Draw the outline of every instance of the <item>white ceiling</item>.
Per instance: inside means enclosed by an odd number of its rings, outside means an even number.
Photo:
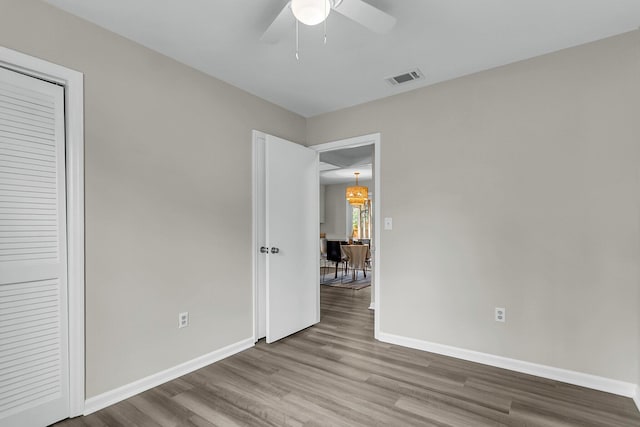
[[[351,167],[334,169],[320,172],[320,184],[327,185],[351,183],[355,183],[355,172],[359,172],[359,181],[363,182],[368,180],[372,180],[372,164],[364,165],[356,167]]]
[[[372,180],[373,145],[368,145],[354,148],[343,149],[325,152],[320,153],[320,183],[326,185],[348,183],[355,182],[355,172],[359,173],[359,180]]]
[[[366,0],[371,4],[397,17],[395,29],[385,35],[376,34],[337,13],[331,13],[328,19],[328,44],[322,45],[322,25],[314,27],[301,26],[299,62],[295,60],[294,29],[292,22],[290,35],[277,44],[260,43],[260,37],[287,1],[277,0],[46,0],[50,3],[287,109],[308,117],[392,95],[427,85],[636,29],[640,24],[640,0]],[[383,79],[403,72],[418,66],[425,75],[426,80],[399,87],[389,86]]]

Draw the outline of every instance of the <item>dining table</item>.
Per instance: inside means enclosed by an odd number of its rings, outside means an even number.
[[[366,261],[370,256],[370,250],[368,245],[342,245],[340,246],[343,259],[347,260],[348,264],[352,269],[352,277],[354,281],[356,278],[357,270],[362,270],[366,278],[365,265]]]

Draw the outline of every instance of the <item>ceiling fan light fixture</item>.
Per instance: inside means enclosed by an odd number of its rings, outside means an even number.
[[[291,0],[291,8],[294,15],[299,22],[309,26],[313,26],[322,23],[329,15],[331,8],[331,4],[330,0]]]

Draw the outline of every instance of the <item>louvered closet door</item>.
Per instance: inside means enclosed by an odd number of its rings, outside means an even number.
[[[64,99],[62,87],[14,72],[0,68],[0,426],[44,426],[69,416],[68,338],[65,192]]]

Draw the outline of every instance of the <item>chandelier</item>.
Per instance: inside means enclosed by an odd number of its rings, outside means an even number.
[[[346,198],[349,203],[353,206],[358,206],[362,205],[366,203],[368,199],[368,188],[365,186],[358,186],[358,178],[359,172],[355,172],[356,181],[355,186],[351,186],[347,187],[346,192]]]

